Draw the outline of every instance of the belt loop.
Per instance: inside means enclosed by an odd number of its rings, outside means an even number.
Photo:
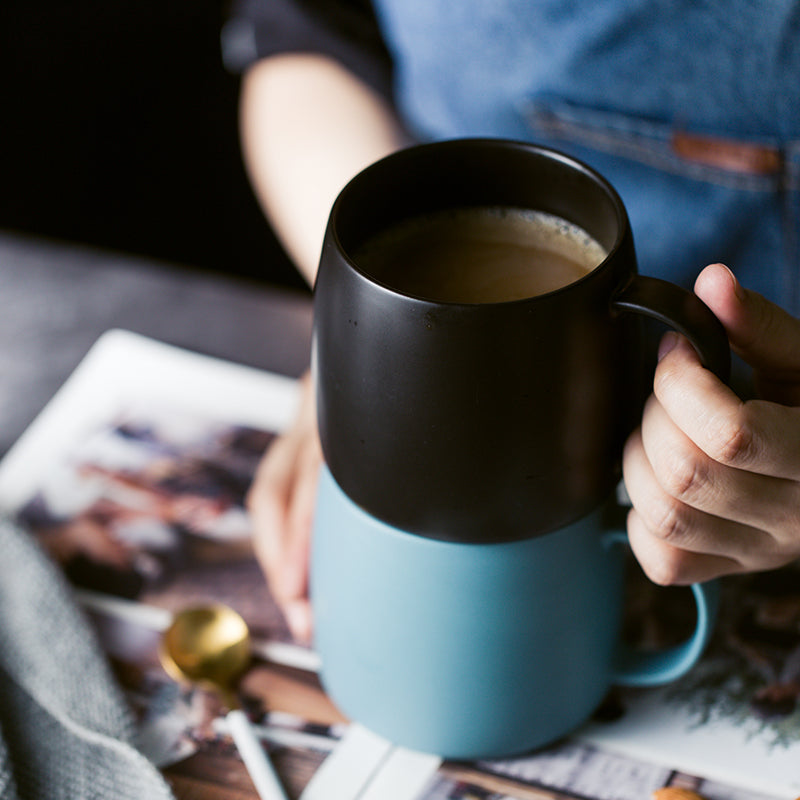
[[[762,176],[778,175],[784,170],[782,150],[774,146],[718,137],[707,136],[675,130],[671,138],[671,146],[674,153],[687,161],[743,175]]]

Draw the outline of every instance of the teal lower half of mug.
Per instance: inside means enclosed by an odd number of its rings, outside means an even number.
[[[604,529],[601,509],[561,530],[511,543],[462,545],[398,531],[365,513],[342,492],[326,468],[322,469],[314,527],[310,584],[315,623],[315,647],[321,658],[321,677],[326,691],[345,715],[399,745],[456,759],[505,757],[543,746],[573,731],[590,716],[614,681],[618,657],[625,549]],[[642,683],[658,683],[658,665],[651,660]],[[628,665],[629,676],[637,677],[636,669]]]

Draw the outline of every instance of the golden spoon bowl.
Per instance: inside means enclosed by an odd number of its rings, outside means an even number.
[[[160,656],[162,664],[170,676],[179,681],[204,684],[221,692],[231,708],[237,706],[231,689],[250,663],[251,649],[249,630],[243,618],[234,610],[221,604],[210,604],[186,609],[176,614],[171,625],[165,632],[161,641]]]

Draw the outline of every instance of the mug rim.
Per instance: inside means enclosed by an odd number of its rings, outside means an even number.
[[[473,308],[480,307],[505,307],[542,301],[570,291],[594,278],[612,262],[620,249],[630,229],[630,221],[622,199],[608,179],[584,161],[555,148],[529,141],[496,137],[465,137],[419,143],[404,147],[378,159],[361,170],[346,183],[339,193],[331,208],[328,230],[340,256],[351,270],[375,287],[404,300],[433,307]],[[561,164],[586,176],[607,195],[614,210],[617,224],[616,235],[603,260],[581,277],[565,285],[549,291],[526,297],[501,300],[471,302],[434,299],[402,290],[370,274],[356,262],[342,240],[336,224],[338,210],[348,201],[348,196],[357,190],[359,184],[376,171],[392,163],[414,158],[420,153],[453,148],[478,148],[523,150]],[[475,207],[480,204],[472,204],[442,206],[440,210]],[[553,214],[547,210],[508,205],[511,207]],[[579,225],[572,220],[566,219],[570,224]]]

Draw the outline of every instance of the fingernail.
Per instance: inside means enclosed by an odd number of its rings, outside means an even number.
[[[731,282],[734,293],[738,300],[743,301],[745,300],[744,290],[731,269],[725,264],[718,265],[723,268],[727,273]]]
[[[669,331],[662,337],[658,351],[658,360],[659,362],[670,352],[675,348],[678,343],[678,334],[673,331]]]

